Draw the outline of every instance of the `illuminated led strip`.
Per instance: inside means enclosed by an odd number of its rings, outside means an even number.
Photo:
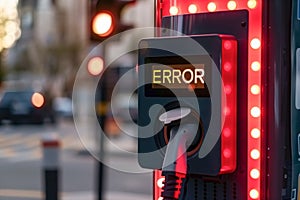
[[[247,9],[249,12],[249,27],[248,64],[248,134],[248,159],[247,157],[248,165],[248,184],[247,188],[248,192],[248,200],[261,199],[260,195],[261,193],[261,118],[262,113],[261,104],[261,62],[261,57],[262,49],[261,51],[262,28],[262,0],[202,0],[201,2],[196,0],[191,1],[181,0],[164,0],[164,4],[159,4],[160,0],[157,0],[157,4],[162,11],[162,16],[170,16],[169,9],[172,6],[177,8],[177,15],[183,14],[220,11]],[[158,19],[155,24],[160,27],[161,19]]]
[[[159,170],[154,170],[153,174],[154,178],[153,176],[154,183],[153,181],[154,194],[153,192],[154,198],[154,200],[160,200],[164,199],[159,195],[161,195],[162,189],[163,188],[165,179],[163,175],[162,177],[162,172]]]
[[[249,10],[249,34],[248,57],[248,123],[248,200],[257,199],[261,199],[261,133],[261,90],[261,50],[262,28],[262,0],[247,0],[247,6]]]
[[[236,137],[237,129],[236,131],[237,114],[236,116],[237,84],[236,80],[237,78],[237,41],[231,37],[225,36],[220,36],[222,39],[222,68],[221,72],[224,85],[224,92],[226,96],[226,105],[222,100],[222,105],[224,116],[224,124],[221,136],[221,167],[220,172],[221,174],[234,172],[236,168],[236,156],[237,146]]]
[[[200,3],[199,0],[188,1],[184,0],[164,0],[162,4],[159,2],[162,0],[157,0],[157,8],[162,8],[162,16],[178,15],[182,14],[197,13],[205,12],[224,11],[229,10],[248,9],[250,12],[255,13],[257,9],[259,9],[260,8],[261,0],[202,0]],[[159,23],[159,21],[157,25],[161,24]]]

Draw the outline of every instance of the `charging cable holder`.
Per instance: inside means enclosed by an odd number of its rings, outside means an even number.
[[[187,121],[179,123],[179,121],[191,114],[191,108],[177,108],[166,112],[159,116],[159,120],[163,122],[167,126],[172,126],[170,133],[169,143],[168,143],[163,163],[162,171],[162,175],[165,176],[165,181],[163,189],[162,196],[165,200],[172,199],[179,199],[180,193],[181,188],[183,180],[186,176],[187,172],[187,151],[189,147],[192,143],[198,132],[199,124],[192,122]],[[177,124],[179,125],[174,125],[174,123]]]

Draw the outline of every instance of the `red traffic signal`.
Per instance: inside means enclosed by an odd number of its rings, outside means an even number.
[[[101,11],[94,16],[92,20],[92,24],[91,26],[93,33],[99,36],[100,37],[105,37],[110,35],[114,30],[114,19],[112,14],[108,11]]]
[[[89,15],[90,13],[90,22],[89,26],[90,34],[90,39],[96,41],[102,41],[109,37],[113,35],[121,32],[133,27],[132,25],[122,24],[121,19],[122,15],[121,14],[125,6],[126,6],[135,2],[137,0],[122,1],[124,0],[102,0],[94,1],[92,0],[90,4],[90,10]]]

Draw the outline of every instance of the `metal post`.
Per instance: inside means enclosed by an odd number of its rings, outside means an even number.
[[[43,164],[44,186],[44,195],[45,193],[44,199],[47,200],[59,200],[59,194],[58,196],[59,190],[59,149],[60,143],[56,135],[48,135],[42,138],[43,158]]]
[[[103,194],[103,183],[104,175],[103,171],[104,167],[103,163],[104,155],[103,156],[104,152],[103,144],[104,146],[103,138],[103,134],[105,133],[100,133],[99,155],[99,161],[97,162],[98,168],[98,182],[97,186],[98,194],[98,200],[102,200]],[[104,113],[103,113],[98,116],[98,120],[101,127],[104,132],[106,117]],[[106,106],[104,101],[101,101],[99,104],[100,107],[105,108]],[[103,91],[102,88],[101,91]],[[101,96],[103,96],[102,94]]]
[[[98,100],[97,107],[97,115],[98,121],[103,132],[100,132],[99,153],[99,160],[97,163],[98,169],[97,192],[98,200],[102,200],[103,198],[103,188],[104,172],[103,174],[104,168],[103,162],[104,156],[104,136],[106,117],[107,112],[106,114],[107,108],[106,110],[107,102],[107,92],[106,77],[102,76],[99,82],[97,90],[100,91],[100,95],[98,92],[97,102]],[[106,48],[103,44],[102,55],[104,62],[104,67],[105,65],[105,52]]]

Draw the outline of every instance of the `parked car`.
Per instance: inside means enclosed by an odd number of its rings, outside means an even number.
[[[54,123],[55,123],[55,112],[53,111],[51,99],[46,97],[41,93],[29,90],[30,91],[26,91],[20,90],[22,91],[5,91],[0,102],[0,124],[4,120],[8,120],[12,123],[20,123],[24,122],[37,123],[41,124],[47,119]]]

